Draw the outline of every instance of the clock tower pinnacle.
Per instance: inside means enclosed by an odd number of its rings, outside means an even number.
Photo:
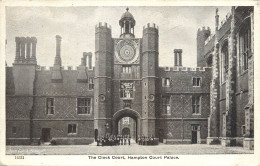
[[[120,21],[119,19],[119,24],[121,28],[121,31],[120,38],[133,38],[135,37],[134,32],[135,20],[133,16],[129,11],[129,9],[127,6],[126,11],[123,15],[122,14]]]

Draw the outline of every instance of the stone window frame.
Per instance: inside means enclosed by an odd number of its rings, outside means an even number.
[[[170,87],[171,85],[171,78],[169,77],[162,77],[162,87]],[[167,82],[167,80],[168,80],[168,81]]]
[[[201,105],[202,97],[201,95],[192,95],[192,115],[201,115],[202,109]],[[197,100],[199,97],[199,101]]]
[[[68,130],[67,131],[68,135],[76,135],[78,131],[78,124],[76,123],[68,123],[67,125],[68,129],[67,127]]]
[[[246,21],[245,19],[245,23],[243,23],[239,31],[238,36],[238,43],[239,61],[239,68],[240,72],[238,73],[242,74],[248,70],[248,60],[251,55],[251,26],[249,17]],[[247,40],[244,39],[247,37]],[[248,42],[245,42],[246,41]]]
[[[47,97],[46,100],[46,114],[49,115],[54,115],[55,113],[55,98],[53,97]],[[52,100],[52,104],[50,107],[48,104],[48,100]],[[49,107],[50,109],[51,107],[53,112],[49,112]]]
[[[162,98],[162,115],[171,115],[171,96],[169,95],[163,95]],[[166,100],[167,101],[168,99],[168,102],[166,102],[165,103],[165,98]]]
[[[12,128],[12,134],[17,134],[17,128],[18,127],[14,126]]]
[[[124,73],[131,74],[132,72],[132,65],[122,65],[122,73]]]
[[[201,87],[202,86],[202,77],[192,77],[192,85],[193,87]],[[194,79],[196,79],[196,81],[194,82]],[[197,83],[199,83],[199,85]],[[198,81],[199,80],[199,82]],[[195,83],[195,84],[194,84]]]
[[[89,79],[88,86],[89,84],[88,89],[92,91],[94,90],[94,77],[89,77]]]
[[[221,73],[220,71],[221,75],[221,83],[225,83],[227,79],[226,79],[228,74],[229,64],[229,43],[227,37],[223,42],[223,44],[222,44],[220,52],[221,62],[220,61],[221,67],[220,66]]]
[[[91,115],[92,111],[92,99],[89,97],[77,97],[76,100],[76,111],[77,115]],[[89,99],[89,107],[88,105],[84,106],[79,106],[79,99]],[[79,109],[80,111],[79,107],[82,108],[88,108],[86,109],[90,108],[88,109],[90,110],[85,113],[79,113]]]

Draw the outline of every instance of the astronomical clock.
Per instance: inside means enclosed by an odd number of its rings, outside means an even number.
[[[140,62],[140,39],[115,39],[114,42],[114,56],[115,54],[114,63],[117,64],[139,64]]]

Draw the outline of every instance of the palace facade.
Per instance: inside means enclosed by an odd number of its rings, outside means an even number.
[[[119,21],[121,32],[120,37],[111,37],[111,27],[105,23],[99,23],[95,29],[95,67],[92,66],[92,53],[84,52],[79,66],[75,69],[69,66],[66,70],[62,65],[61,44],[62,37],[56,35],[56,54],[53,66],[49,69],[37,65],[36,46],[38,40],[34,37],[16,37],[16,53],[14,62],[12,67],[6,67],[6,144],[19,144],[26,145],[49,141],[53,139],[59,144],[90,144],[99,136],[107,134],[130,134],[135,139],[139,136],[154,136],[164,143],[209,143],[221,141],[223,145],[228,146],[232,144],[232,140],[243,143],[245,137],[252,137],[253,129],[253,52],[252,7],[233,7],[231,16],[227,17],[227,21],[220,26],[216,12],[216,33],[213,37],[208,28],[199,29],[197,33],[197,55],[198,68],[182,67],[182,49],[174,49],[172,57],[176,61],[173,67],[162,67],[158,66],[159,58],[158,42],[159,36],[159,28],[154,24],[148,24],[143,27],[143,35],[139,38],[135,36],[135,20],[132,14],[127,10],[122,16]],[[223,56],[229,56],[228,60],[219,57]],[[240,39],[244,44],[240,46]]]

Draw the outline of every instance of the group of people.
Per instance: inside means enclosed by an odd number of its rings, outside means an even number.
[[[155,144],[155,139],[153,135],[149,137],[144,136],[138,137],[138,144],[141,145],[155,145],[156,143]]]
[[[129,135],[105,135],[107,136],[98,137],[97,140],[97,146],[112,146],[127,145],[127,144],[130,145],[131,143],[131,136]]]

